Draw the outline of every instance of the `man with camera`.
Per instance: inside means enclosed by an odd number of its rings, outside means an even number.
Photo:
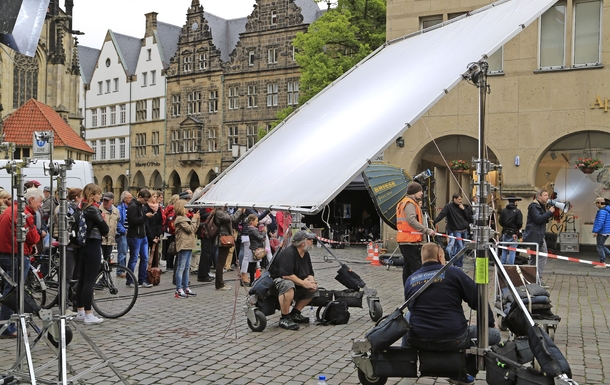
[[[528,212],[527,221],[524,233],[523,240],[525,242],[537,243],[539,247],[539,252],[546,254],[548,250],[545,238],[546,225],[553,214],[555,210],[554,205],[547,209],[547,204],[549,200],[549,191],[543,188],[538,191],[535,198],[528,207]],[[538,275],[541,280],[548,258],[546,255],[530,255],[529,261],[529,265],[536,265],[536,257],[538,262]]]

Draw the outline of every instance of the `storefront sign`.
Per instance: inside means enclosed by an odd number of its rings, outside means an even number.
[[[135,165],[137,167],[157,167],[161,165],[159,162],[136,162]]]
[[[594,103],[591,107],[591,109],[597,108],[602,109],[604,109],[604,112],[608,112],[609,105],[609,101],[610,99],[606,98],[607,99],[602,99],[598,94]]]

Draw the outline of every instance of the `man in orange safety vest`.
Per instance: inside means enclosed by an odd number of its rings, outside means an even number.
[[[424,240],[424,235],[431,236],[437,235],[435,231],[427,226],[420,206],[423,195],[423,187],[418,183],[414,181],[407,186],[407,196],[401,200],[397,206],[397,213],[396,217],[398,230],[397,239],[404,261],[402,277],[404,285],[408,277],[422,266],[421,257],[421,246],[428,241]]]

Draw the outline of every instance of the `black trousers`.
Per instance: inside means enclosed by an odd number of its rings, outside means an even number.
[[[91,310],[91,306],[93,295],[95,279],[100,270],[102,254],[101,253],[101,240],[89,238],[86,245],[79,249],[79,269],[78,282],[76,288],[76,297],[77,307],[84,307],[85,310]]]
[[[421,249],[422,245],[416,244],[400,244],[400,250],[404,260],[402,276],[403,290],[407,279],[411,275],[422,266],[421,255]]]
[[[214,243],[215,239],[203,238],[201,240],[201,252],[200,261],[198,269],[198,279],[208,279],[209,277],[211,263],[215,250],[215,245]]]

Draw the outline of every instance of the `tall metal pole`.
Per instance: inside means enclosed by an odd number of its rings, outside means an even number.
[[[486,157],[485,132],[485,112],[486,96],[488,91],[487,76],[488,64],[484,59],[476,63],[471,64],[465,78],[469,79],[479,90],[479,142],[477,158],[472,163],[476,165],[477,180],[475,184],[477,191],[478,202],[475,206],[479,210],[473,230],[476,244],[475,257],[475,281],[477,285],[477,295],[479,307],[477,313],[477,339],[478,343],[477,366],[480,370],[484,369],[484,359],[482,352],[488,345],[488,324],[489,320],[488,307],[489,264],[488,247],[492,232],[488,222],[490,215],[490,208],[486,202],[491,190],[490,185],[486,179],[492,165]]]

